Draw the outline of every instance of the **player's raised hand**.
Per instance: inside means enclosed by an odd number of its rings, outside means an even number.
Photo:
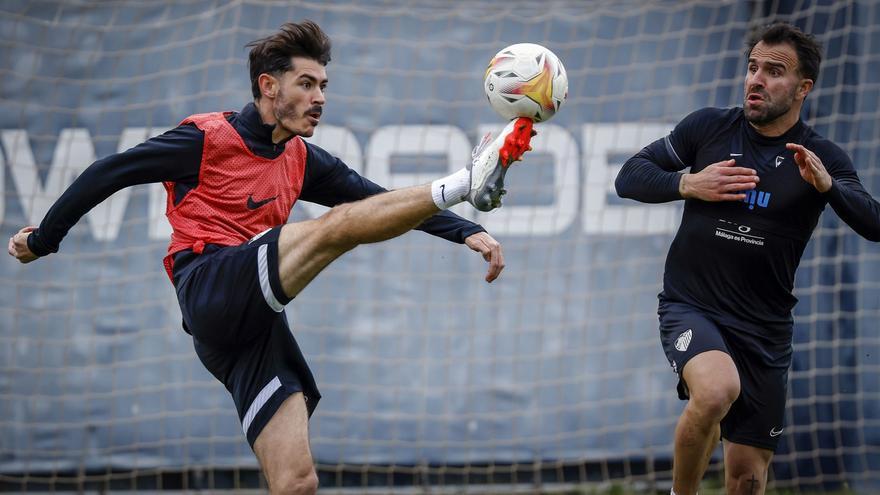
[[[37,228],[34,226],[28,226],[23,228],[9,239],[8,248],[8,253],[22,263],[28,263],[37,259],[39,257],[32,253],[27,244],[27,239],[31,232]]]
[[[465,240],[465,244],[471,249],[482,254],[483,258],[490,264],[485,279],[489,284],[499,276],[505,265],[501,245],[495,239],[485,232],[479,232],[469,236]]]
[[[714,163],[695,173],[683,175],[679,185],[679,192],[684,199],[694,198],[706,201],[740,201],[746,198],[745,191],[755,188],[760,179],[754,169],[736,166],[734,158]]]
[[[804,180],[814,186],[819,192],[823,193],[829,190],[832,186],[832,178],[817,155],[803,146],[795,143],[787,143],[786,148],[795,152],[794,157],[796,164],[798,165],[800,174]]]

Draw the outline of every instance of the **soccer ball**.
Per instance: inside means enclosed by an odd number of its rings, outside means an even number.
[[[528,43],[510,45],[498,52],[491,60],[486,71],[484,82],[484,91],[493,109],[505,119],[510,120],[520,117],[526,117],[540,123],[551,118],[559,109],[567,97],[568,81],[564,66],[554,53],[541,45]]]

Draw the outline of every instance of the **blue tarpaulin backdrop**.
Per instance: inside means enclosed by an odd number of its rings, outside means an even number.
[[[505,245],[506,273],[492,286],[482,282],[484,264],[470,250],[415,232],[381,245],[359,248],[329,268],[288,308],[291,324],[325,395],[311,423],[314,455],[321,464],[473,464],[668,459],[679,402],[657,337],[655,312],[663,261],[674,227],[644,216],[611,218],[611,210],[636,211],[608,190],[616,165],[697,107],[738,105],[742,95],[743,39],[750,27],[779,17],[815,33],[827,48],[822,73],[804,111],[807,121],[850,153],[868,190],[880,195],[878,109],[880,97],[880,7],[874,2],[651,2],[447,3],[117,2],[3,1],[0,8],[0,127],[2,150],[0,220],[4,236],[38,220],[83,165],[169,128],[191,113],[239,109],[251,98],[244,45],[290,20],[317,20],[335,41],[320,144],[377,181],[422,182],[463,164],[485,128],[501,124],[484,100],[481,84],[486,61],[504,45],[531,40],[552,48],[569,69],[569,99],[526,164],[512,173],[507,216],[477,217]],[[167,237],[161,225],[162,201],[154,189],[137,185],[117,208],[84,218],[70,233],[58,254],[24,267],[7,259],[0,263],[0,473],[25,473],[99,468],[140,469],[159,466],[256,466],[227,393],[198,364],[161,264]],[[880,249],[855,235],[829,209],[804,256],[797,280],[795,347],[786,431],[774,464],[775,479],[828,487],[845,483],[868,491],[880,483],[880,417],[877,320],[880,315]],[[632,229],[598,228],[588,220],[595,211],[612,225],[645,222]],[[293,221],[320,214],[319,208],[296,206]],[[607,169],[596,165],[594,147],[606,146]],[[654,129],[624,140],[624,126]]]

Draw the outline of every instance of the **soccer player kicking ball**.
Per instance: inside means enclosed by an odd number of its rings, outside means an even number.
[[[615,182],[619,196],[654,203],[685,199],[682,221],[668,253],[658,311],[662,346],[670,363],[679,377],[678,396],[689,400],[677,424],[674,441],[673,494],[695,494],[718,440],[722,438],[727,494],[759,494],[765,491],[769,463],[782,435],[788,370],[791,365],[795,270],[826,203],[862,237],[880,242],[880,205],[864,189],[847,154],[799,120],[801,108],[816,79],[821,59],[820,46],[812,37],[787,24],[774,24],[756,33],[749,42],[743,108],[697,110],[680,122],[668,136],[652,143],[626,162]],[[688,174],[677,172],[690,166]]]
[[[465,200],[484,212],[499,206],[507,167],[527,151],[533,131],[529,119],[514,120],[493,140],[485,140],[467,167],[430,184],[388,192],[352,171],[343,162],[300,138],[311,136],[321,117],[327,82],[325,67],[330,60],[330,40],[314,22],[286,23],[279,32],[250,44],[249,65],[254,101],[238,112],[191,115],[176,128],[131,149],[95,162],[69,187],[48,212],[38,229],[26,227],[9,239],[8,252],[24,264],[56,251],[62,239],[81,216],[119,189],[136,184],[163,182],[167,191],[167,216],[174,231],[164,264],[175,287],[186,331],[191,334],[197,355],[208,370],[230,390],[246,437],[256,454],[272,493],[315,493],[318,482],[309,448],[307,422],[320,397],[315,381],[289,329],[283,308],[330,262],[360,244],[384,241],[416,228],[451,241],[465,244],[488,260],[487,283],[497,278],[504,267],[502,248],[482,227],[444,210]],[[297,198],[333,208],[315,220],[284,224]]]

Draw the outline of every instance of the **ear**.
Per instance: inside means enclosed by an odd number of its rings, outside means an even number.
[[[808,94],[811,90],[814,84],[814,81],[810,79],[802,79],[799,86],[798,91],[799,95],[801,99],[805,99]]]
[[[267,73],[261,73],[258,77],[258,85],[262,96],[272,99],[274,99],[277,93],[279,85],[278,79],[272,75]]]

